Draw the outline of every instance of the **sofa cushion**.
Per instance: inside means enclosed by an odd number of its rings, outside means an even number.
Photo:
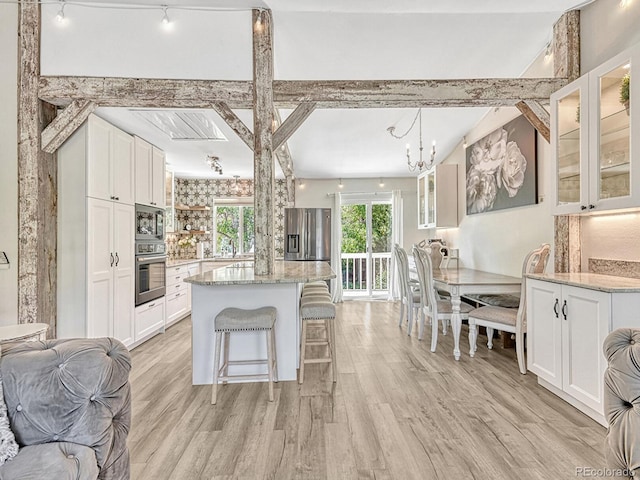
[[[0,466],[8,460],[16,456],[18,452],[18,445],[15,439],[15,437],[10,427],[10,423],[8,418],[7,409],[4,399],[2,384],[2,378],[0,373]],[[1,354],[2,348],[0,344],[0,356]]]
[[[94,450],[87,446],[66,442],[54,442],[24,447],[20,450],[17,456],[0,467],[0,480],[13,480],[17,479],[24,480],[94,480],[98,477],[99,471]]]
[[[39,445],[51,442],[68,442],[88,446],[94,449],[101,479],[128,478],[129,463],[126,439],[130,423],[130,389],[128,378],[131,364],[128,351],[118,340],[107,338],[94,339],[69,339],[10,343],[3,345],[0,367],[4,382],[4,392],[10,420],[16,439],[21,446]]]

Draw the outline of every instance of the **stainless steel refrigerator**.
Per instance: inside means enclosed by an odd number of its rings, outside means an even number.
[[[284,259],[296,261],[310,261],[314,260],[331,262],[331,208],[285,208],[285,248]]]

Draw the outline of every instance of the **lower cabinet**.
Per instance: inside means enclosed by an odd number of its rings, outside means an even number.
[[[631,292],[607,292],[534,279],[527,279],[527,368],[538,376],[538,382],[605,426],[603,398],[604,392],[603,378],[607,363],[602,347],[605,337],[616,328],[639,326],[640,322],[636,313],[640,307],[640,294]]]
[[[138,342],[152,334],[157,333],[164,330],[165,326],[165,311],[166,307],[165,302],[165,296],[139,306],[135,308],[135,341]]]
[[[176,266],[168,267],[166,271],[166,327],[180,320],[190,314],[191,310],[191,285],[185,282],[184,279],[190,276],[197,275],[200,271],[200,262],[189,264],[183,264]]]

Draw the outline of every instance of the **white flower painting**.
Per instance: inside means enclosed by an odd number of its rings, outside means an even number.
[[[492,132],[468,147],[466,152],[467,162],[466,186],[467,214],[472,214],[532,204],[536,204],[536,172],[535,165],[536,159],[535,130],[524,117],[521,116]]]

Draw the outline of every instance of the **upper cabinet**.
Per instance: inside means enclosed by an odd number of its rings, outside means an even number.
[[[115,201],[133,206],[135,195],[133,145],[133,138],[121,130],[92,114],[88,119],[87,164],[87,196],[100,199]]]
[[[418,178],[418,228],[424,228],[458,227],[457,208],[457,165],[444,165],[440,164],[421,174]]]
[[[135,203],[157,206],[161,208],[165,208],[165,156],[164,152],[138,137],[135,137]]]
[[[640,151],[631,147],[632,139],[640,139],[640,121],[632,121],[633,116],[640,117],[640,102],[638,96],[640,73],[640,61],[639,48],[635,47],[626,51],[556,92],[551,98],[551,139],[554,164],[553,200],[555,214],[591,213],[616,209],[640,207],[640,171],[631,167],[640,163]]]

